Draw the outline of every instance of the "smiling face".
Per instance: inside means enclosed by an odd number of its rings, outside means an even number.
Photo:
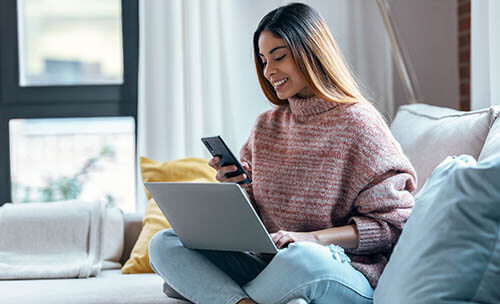
[[[297,67],[293,59],[289,48],[284,40],[275,36],[270,31],[263,31],[260,35],[258,40],[259,52],[259,56],[263,64],[263,73],[265,78],[270,82],[276,93],[279,99],[284,100],[296,95],[304,98],[314,96]]]

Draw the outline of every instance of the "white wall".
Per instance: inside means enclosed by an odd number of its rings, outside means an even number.
[[[459,109],[458,47],[458,41],[457,0],[398,0],[392,2],[393,15],[400,37],[406,48],[413,65],[420,86],[420,90],[424,103]],[[406,104],[407,100],[399,75],[394,70],[394,96],[396,106]]]

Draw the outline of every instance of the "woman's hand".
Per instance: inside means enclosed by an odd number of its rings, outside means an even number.
[[[357,248],[359,244],[359,235],[355,224],[348,225],[307,232],[290,232],[281,230],[275,233],[270,234],[272,239],[278,248],[280,248],[289,243],[301,241],[308,241],[327,246],[331,244],[337,245],[343,248]]]
[[[213,168],[217,171],[216,178],[219,182],[224,183],[237,182],[245,180],[248,177],[244,174],[240,174],[240,175],[228,178],[225,174],[233,172],[238,170],[237,169],[236,165],[224,166],[223,167],[219,166],[219,163],[220,159],[217,155],[209,160],[208,165]],[[249,166],[246,162],[242,162],[242,165],[244,169],[248,172],[249,170]]]
[[[302,241],[318,242],[317,241],[314,235],[310,232],[293,232],[281,230],[275,233],[271,233],[270,235],[274,243],[276,244],[277,248],[281,248],[290,243]]]

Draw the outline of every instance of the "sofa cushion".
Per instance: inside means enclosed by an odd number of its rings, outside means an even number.
[[[122,275],[119,270],[106,270],[96,277],[84,279],[31,280],[0,281],[0,291],[1,303],[10,303],[37,304],[41,303],[64,304],[102,304],[106,303],[113,304],[118,303],[141,304],[151,303],[184,304],[189,302],[176,299],[169,298],[164,295],[162,289],[163,280],[155,274],[146,274]]]
[[[187,158],[165,162],[158,162],[141,156],[141,171],[143,182],[185,182],[189,181],[208,182],[216,182],[215,175],[215,170],[208,165],[208,159],[192,158]],[[150,266],[149,261],[148,246],[151,239],[157,231],[171,227],[168,222],[146,189],[146,193],[149,199],[143,221],[143,226],[138,239],[133,248],[130,258],[121,269],[124,274],[153,272]]]
[[[410,304],[421,303],[500,303],[500,222],[500,159],[494,159],[477,165],[471,156],[447,157],[433,173],[417,200],[415,207],[403,231],[391,257],[380,279],[374,295],[375,303],[406,303]]]
[[[494,113],[492,109],[486,109],[468,112],[464,112],[446,108],[421,104],[413,104],[400,107],[391,125],[391,131],[401,145],[403,150],[415,168],[417,175],[417,187],[414,193],[418,192],[431,174],[434,168],[449,155],[455,155],[466,154],[471,155],[476,159],[478,158],[494,118]]]

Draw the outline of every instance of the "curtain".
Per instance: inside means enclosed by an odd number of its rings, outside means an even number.
[[[471,76],[470,88],[471,100],[471,110],[475,110],[497,105],[500,105],[500,89],[499,85],[500,81],[500,38],[499,34],[500,28],[500,20],[498,16],[500,13],[500,3],[496,0],[486,0],[482,1],[471,1]]]
[[[236,155],[248,137],[257,115],[271,107],[259,87],[253,61],[252,48],[253,32],[261,18],[268,12],[289,1],[267,0],[141,0],[140,5],[140,38],[138,124],[138,156],[145,156],[158,161],[165,161],[185,157],[209,157],[199,138],[203,136],[221,135]],[[366,93],[388,120],[394,113],[392,97],[392,65],[389,46],[375,0],[343,0],[317,1],[303,1],[318,10],[328,23],[347,60],[362,83]],[[142,181],[138,176],[138,210],[143,209],[145,200]]]

